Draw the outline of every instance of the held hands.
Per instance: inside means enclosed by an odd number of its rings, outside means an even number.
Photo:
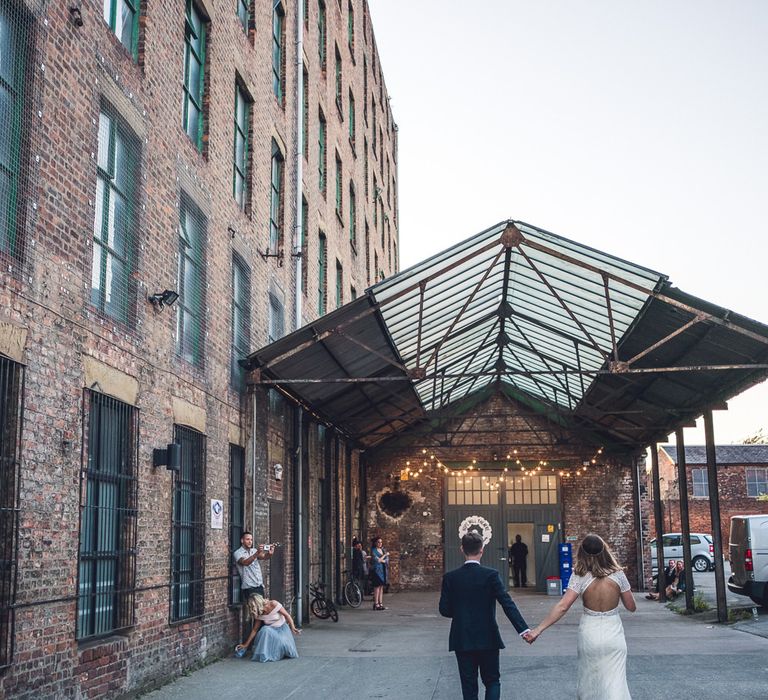
[[[536,628],[532,629],[534,630],[530,630],[523,635],[523,639],[529,644],[533,644],[540,635],[541,631]]]

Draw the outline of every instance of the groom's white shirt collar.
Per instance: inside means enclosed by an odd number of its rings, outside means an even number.
[[[480,564],[480,561],[478,560],[465,560],[464,564]]]

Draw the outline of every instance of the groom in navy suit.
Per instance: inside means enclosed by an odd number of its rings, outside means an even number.
[[[449,640],[449,650],[456,653],[464,700],[478,700],[478,669],[486,690],[485,700],[497,700],[500,696],[499,651],[504,647],[495,618],[496,602],[500,603],[507,617],[520,635],[527,641],[530,630],[505,588],[497,570],[480,565],[483,549],[483,539],[476,533],[472,532],[462,536],[461,547],[466,559],[464,566],[444,574],[439,609],[441,616],[452,618]]]

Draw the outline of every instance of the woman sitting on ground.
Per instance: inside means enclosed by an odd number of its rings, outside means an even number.
[[[676,560],[669,560],[669,563],[662,573],[663,578],[661,579],[664,583],[665,590],[666,592],[673,583],[676,573]],[[659,576],[657,575],[656,577],[655,592],[648,593],[645,597],[650,600],[659,600],[659,589],[660,585]]]
[[[254,621],[254,626],[247,640],[242,644],[237,645],[235,649],[237,655],[242,655],[256,636],[251,660],[261,662],[276,661],[286,658],[298,658],[297,648],[293,636],[302,633],[296,627],[291,616],[277,600],[266,600],[259,595],[249,597],[247,601],[249,612]]]
[[[679,594],[684,592],[686,587],[686,574],[683,560],[679,560],[676,565],[674,577],[671,584],[667,587],[667,597],[673,599]]]

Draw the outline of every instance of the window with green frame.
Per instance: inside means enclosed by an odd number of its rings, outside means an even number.
[[[343,200],[342,167],[342,162],[340,156],[336,153],[335,164],[335,173],[336,195],[336,201],[335,203],[337,215],[341,217],[343,212]]]
[[[342,61],[341,55],[337,45],[335,48],[335,97],[340,116],[343,120],[343,105],[342,98],[343,84]]]
[[[241,545],[240,541],[245,528],[245,449],[239,445],[229,444],[230,452],[229,513],[229,533],[230,553],[234,553]],[[229,605],[238,605],[242,603],[242,595],[240,578],[235,566],[230,565]]]
[[[349,239],[352,246],[356,247],[357,243],[356,234],[356,196],[353,182],[350,179],[349,192]]]
[[[283,191],[284,169],[284,157],[277,144],[273,139],[272,144],[271,173],[270,218],[270,229],[269,248],[272,253],[276,253],[282,245],[283,239]]]
[[[284,25],[285,11],[282,3],[278,0],[273,7],[272,38],[272,62],[273,84],[273,92],[279,103],[283,105],[284,99],[285,77],[285,30]]]
[[[318,132],[318,169],[319,173],[318,188],[325,198],[327,192],[327,154],[326,150],[327,144],[327,123],[322,110],[319,111]]]
[[[368,70],[367,59],[364,55],[363,60],[363,75],[364,79],[363,88],[363,94],[364,98],[363,105],[363,114],[364,120],[366,127],[368,124]]]
[[[318,56],[321,70],[326,72],[327,64],[327,23],[326,6],[324,0],[318,0]]]
[[[250,146],[249,139],[251,108],[251,101],[237,81],[235,87],[234,134],[233,174],[233,195],[242,211],[248,211],[250,202],[249,174],[250,170]]]
[[[336,262],[336,308],[342,307],[343,302],[343,267],[340,261],[338,259]]]
[[[309,78],[306,66],[304,66],[303,70],[302,109],[302,148],[304,159],[309,159],[308,127],[309,119]]]
[[[353,6],[351,0],[348,4],[348,14],[347,31],[348,45],[351,53],[354,57],[354,47],[355,43],[354,28],[354,11]]]
[[[103,18],[120,41],[131,54],[134,60],[138,60],[138,44],[140,0],[103,0]]]
[[[185,33],[184,86],[183,127],[185,131],[195,144],[198,150],[202,152],[203,148],[204,121],[203,106],[204,102],[207,23],[193,0],[186,0]]]
[[[85,425],[84,440],[87,450],[82,476],[85,486],[81,508],[78,569],[77,640],[81,640],[113,633],[134,625],[136,563],[138,412],[133,406],[96,391],[86,390],[84,396]]]
[[[231,369],[231,384],[234,389],[242,391],[244,387],[244,370],[240,365],[238,361],[248,356],[250,352],[251,317],[250,308],[251,288],[250,271],[247,265],[240,255],[233,253],[232,266],[232,346]]]
[[[177,288],[179,295],[177,306],[177,322],[176,351],[179,356],[196,366],[202,366],[204,345],[205,271],[206,219],[200,211],[183,192],[180,203],[179,250]]]
[[[348,98],[349,107],[348,109],[349,115],[348,113],[349,126],[348,126],[350,142],[354,148],[356,134],[355,115],[355,103],[353,94],[350,87]]]
[[[32,34],[32,23],[27,13],[17,8],[17,3],[1,2],[0,7],[0,86],[0,252],[15,257],[20,257],[22,252],[22,199],[21,195],[22,179],[22,145],[24,141],[25,122],[24,117],[27,62],[27,42]]]
[[[132,324],[134,313],[134,291],[133,276],[138,227],[137,184],[139,180],[140,145],[125,123],[106,105],[102,105],[98,128],[98,140],[97,171],[93,244],[91,303],[101,312],[124,323]]]
[[[191,428],[176,424],[174,442],[181,445],[181,464],[178,472],[174,472],[172,490],[171,596],[170,619],[175,621],[202,616],[204,609],[205,515],[207,511],[205,501],[206,436]]]
[[[237,14],[243,29],[247,33],[248,33],[251,16],[251,0],[236,0],[237,4]]]
[[[326,313],[327,305],[327,240],[325,234],[321,231],[319,234],[318,259],[318,315],[322,316]]]
[[[307,255],[308,249],[308,238],[307,234],[308,218],[308,203],[305,197],[302,197],[301,224],[301,228],[300,245],[302,265],[302,272],[301,289],[303,294],[307,295],[308,269],[308,259]]]

